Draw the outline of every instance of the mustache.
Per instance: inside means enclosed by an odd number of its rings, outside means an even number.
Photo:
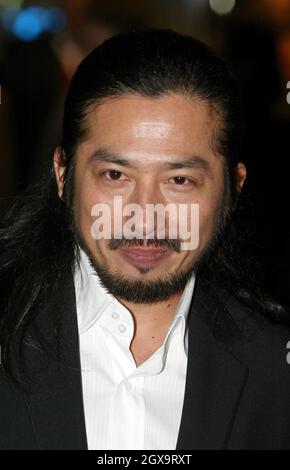
[[[110,239],[107,247],[111,250],[115,250],[121,248],[145,247],[166,248],[175,251],[179,253],[181,246],[181,241],[177,239],[139,239],[137,238],[127,239],[124,237],[120,239]]]

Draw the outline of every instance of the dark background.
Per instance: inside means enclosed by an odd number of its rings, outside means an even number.
[[[1,93],[0,116],[0,214],[4,213],[15,195],[40,178],[46,166],[51,162],[54,148],[59,142],[63,102],[69,81],[79,62],[99,43],[116,32],[147,27],[167,27],[195,36],[208,44],[229,61],[242,90],[246,124],[244,160],[248,169],[248,178],[244,189],[247,197],[253,201],[244,221],[251,235],[252,245],[251,249],[262,265],[264,286],[278,301],[290,306],[290,258],[288,225],[289,182],[290,95],[287,103],[287,94],[290,90],[290,0],[74,0],[42,1],[0,0],[0,75]],[[59,7],[54,12],[54,20],[45,26],[42,14],[53,7]],[[30,10],[34,6],[40,6],[43,10]],[[220,9],[231,10],[222,15]]]

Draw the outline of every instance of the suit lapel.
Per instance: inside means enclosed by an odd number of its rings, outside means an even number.
[[[183,409],[177,445],[177,449],[221,449],[226,448],[240,401],[247,379],[248,368],[238,360],[230,351],[231,344],[239,340],[241,336],[241,332],[210,286],[204,286],[197,278],[189,316],[189,341],[187,375]]]
[[[81,380],[78,330],[75,297],[73,279],[69,278],[66,289],[63,293],[63,302],[60,307],[62,323],[61,364],[51,357],[41,354],[38,349],[29,348],[27,354],[31,376],[34,384],[33,393],[26,393],[26,401],[31,419],[33,428],[37,438],[39,448],[60,450],[71,449],[87,449],[87,444]],[[45,327],[46,319],[41,319]]]

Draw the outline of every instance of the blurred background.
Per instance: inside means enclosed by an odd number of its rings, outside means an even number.
[[[169,28],[192,35],[204,41],[229,61],[242,90],[246,124],[244,161],[248,169],[248,178],[245,187],[246,194],[252,201],[252,206],[245,217],[244,223],[248,226],[252,242],[251,249],[262,265],[264,286],[277,300],[290,306],[290,237],[288,228],[290,181],[289,146],[290,128],[290,0],[54,0],[33,1],[9,0],[0,0],[0,214],[4,213],[15,195],[39,179],[52,160],[53,150],[60,140],[63,101],[70,79],[80,61],[94,48],[105,39],[118,32],[147,27]]]

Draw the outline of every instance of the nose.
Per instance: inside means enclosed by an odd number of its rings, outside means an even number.
[[[130,199],[128,208],[128,212],[124,211],[124,215],[128,217],[132,217],[129,210],[133,210],[135,217],[134,216],[135,226],[135,234],[136,238],[154,239],[155,238],[166,238],[167,225],[168,225],[167,219],[168,215],[164,210],[167,204],[167,203],[157,183],[154,183],[153,180],[144,182],[134,189],[134,192],[130,195]]]

